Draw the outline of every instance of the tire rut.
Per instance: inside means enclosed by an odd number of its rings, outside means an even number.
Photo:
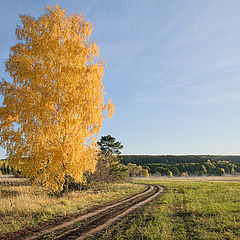
[[[51,228],[45,230],[28,237],[24,240],[41,239],[47,237],[47,239],[63,240],[72,239],[82,240],[95,234],[103,230],[111,225],[137,208],[145,204],[150,201],[164,191],[163,187],[155,186],[149,186],[144,192],[137,194],[133,196],[97,210],[84,215],[78,217],[72,220]]]

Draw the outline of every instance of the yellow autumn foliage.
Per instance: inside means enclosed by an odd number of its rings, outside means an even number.
[[[6,148],[10,165],[19,170],[27,177],[43,183],[53,191],[62,189],[67,174],[77,181],[82,181],[84,172],[88,171],[93,172],[96,164],[96,140],[107,112],[110,118],[114,111],[114,107],[110,100],[104,105],[104,87],[102,81],[105,65],[103,60],[99,58],[99,49],[96,43],[89,40],[93,27],[89,22],[84,20],[84,16],[80,14],[74,14],[69,16],[66,9],[61,9],[57,6],[44,8],[45,14],[36,19],[28,15],[20,15],[22,26],[17,26],[16,33],[18,43],[10,48],[9,58],[6,64],[6,69],[13,81],[1,80],[0,91],[4,98],[3,105],[0,109],[0,144]]]

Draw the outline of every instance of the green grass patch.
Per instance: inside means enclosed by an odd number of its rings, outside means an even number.
[[[146,206],[142,209],[136,211],[128,217],[122,220],[115,225],[104,232],[98,239],[110,239],[114,240],[129,239],[135,240],[184,239],[192,239],[196,240],[201,239],[207,240],[232,239],[240,239],[240,182],[236,181],[211,181],[207,180],[199,182],[198,180],[188,179],[187,181],[168,178],[163,180],[138,180],[135,182],[161,185],[166,187],[168,191],[164,196],[160,196],[154,201]]]

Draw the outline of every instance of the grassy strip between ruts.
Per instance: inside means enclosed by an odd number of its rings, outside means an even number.
[[[161,196],[145,207],[136,211],[128,217],[122,220],[112,227],[103,232],[97,239],[108,240],[106,239],[119,240],[123,239],[134,240],[148,240],[152,239],[157,240],[166,239],[170,240],[185,239],[207,239],[211,240],[216,239],[240,239],[240,182],[236,181],[227,182],[225,178],[224,181],[214,181],[205,180],[200,182],[190,178],[186,181],[174,179],[154,180],[138,180],[135,182],[161,185],[167,187],[168,191],[164,196]],[[91,239],[96,239],[96,235],[95,237]]]
[[[102,184],[96,184],[93,189],[71,192],[61,197],[49,196],[46,191],[40,187],[25,185],[15,186],[11,186],[0,184],[0,235],[19,230],[29,226],[35,227],[38,223],[51,220],[57,217],[80,213],[94,206],[101,205],[109,201],[124,198],[134,193],[143,191],[146,187],[142,185],[126,183]]]

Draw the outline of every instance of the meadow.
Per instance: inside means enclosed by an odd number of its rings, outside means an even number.
[[[0,238],[1,240],[1,235],[12,232],[24,229],[27,227],[32,227],[36,226],[41,222],[61,219],[62,217],[80,213],[95,206],[101,205],[107,202],[124,198],[134,193],[143,191],[146,187],[142,185],[127,183],[95,184],[90,189],[86,190],[73,191],[60,197],[49,195],[46,190],[38,186],[31,186],[25,179],[19,178],[0,177]]]
[[[136,211],[130,216],[122,220],[115,225],[103,232],[97,239],[114,239],[119,240],[123,239],[142,240],[158,240],[162,239],[167,240],[172,239],[176,240],[179,239],[200,239],[208,240],[219,239],[240,239],[240,177],[218,177],[192,178],[177,178],[141,179],[135,180],[136,183],[155,184],[167,187],[167,193],[149,204],[143,208]]]

